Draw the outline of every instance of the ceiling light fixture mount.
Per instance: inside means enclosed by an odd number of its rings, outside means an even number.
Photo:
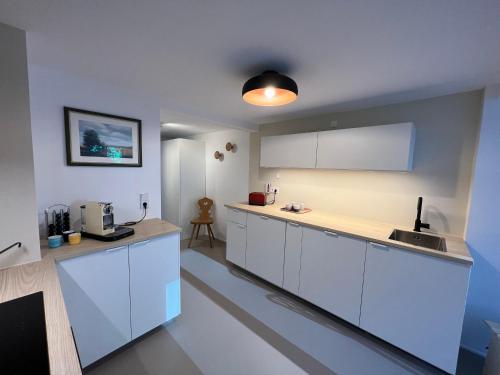
[[[296,100],[298,93],[298,88],[296,82],[292,79],[275,71],[265,71],[260,75],[250,78],[244,85],[242,91],[243,100],[250,104],[260,106],[278,106],[288,104]]]

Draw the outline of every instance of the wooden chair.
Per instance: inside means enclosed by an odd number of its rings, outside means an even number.
[[[191,220],[191,224],[193,224],[193,228],[191,237],[188,246],[190,248],[196,231],[196,239],[198,239],[200,228],[203,224],[207,226],[207,231],[209,239],[210,247],[213,248],[212,240],[216,240],[215,239],[211,226],[214,221],[210,214],[210,211],[213,205],[213,200],[205,197],[198,200],[198,204],[200,211],[198,218]]]

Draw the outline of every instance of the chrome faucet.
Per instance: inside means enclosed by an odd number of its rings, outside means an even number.
[[[425,228],[428,229],[430,228],[430,224],[421,222],[421,215],[423,198],[421,197],[418,198],[417,211],[417,216],[415,221],[414,230],[414,231],[419,232],[421,232],[421,228]]]

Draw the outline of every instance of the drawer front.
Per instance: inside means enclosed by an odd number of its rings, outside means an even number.
[[[299,291],[300,277],[300,268],[302,245],[302,226],[294,222],[288,222],[286,226],[285,256],[284,267],[284,275],[283,288],[292,293],[298,295]]]
[[[68,316],[73,330],[82,366],[85,367],[131,341],[130,312],[128,246],[126,245],[57,262],[57,268]]]
[[[235,264],[245,269],[246,263],[246,225],[229,222],[227,223],[226,246],[226,259]]]
[[[228,207],[227,210],[227,215],[226,220],[230,222],[232,222],[238,224],[246,225],[247,221],[247,213],[244,211],[237,209]]]
[[[261,215],[248,214],[247,226],[246,269],[251,272],[272,283],[280,287],[283,287],[283,276],[284,258],[285,238],[286,222],[274,219]]]
[[[304,227],[302,237],[302,249],[300,275],[299,296],[355,325],[359,325],[360,307],[361,303],[364,267],[366,251],[366,241],[336,234],[329,231],[323,231]]]

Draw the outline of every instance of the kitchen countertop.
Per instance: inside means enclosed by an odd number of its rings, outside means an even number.
[[[42,257],[40,261],[0,270],[0,303],[43,290],[49,357],[51,374],[64,375],[82,374],[80,366],[59,282],[56,266],[56,261],[70,258],[114,247],[118,247],[164,235],[182,231],[177,226],[158,219],[148,219],[134,226],[135,235],[117,241],[105,242],[82,238],[80,245],[67,245],[54,249],[49,249],[44,240],[41,249]]]
[[[438,235],[446,239],[447,252],[443,252],[412,245],[388,239],[394,228],[412,231],[412,228],[357,218],[332,214],[315,210],[308,213],[300,214],[281,211],[279,205],[257,206],[240,203],[225,204],[226,207],[233,208],[256,214],[263,215],[278,219],[299,223],[314,228],[331,231],[338,233],[360,238],[382,244],[417,252],[424,254],[462,263],[472,265],[473,260],[468,247],[463,239],[456,237],[434,233],[426,232],[426,233]]]

